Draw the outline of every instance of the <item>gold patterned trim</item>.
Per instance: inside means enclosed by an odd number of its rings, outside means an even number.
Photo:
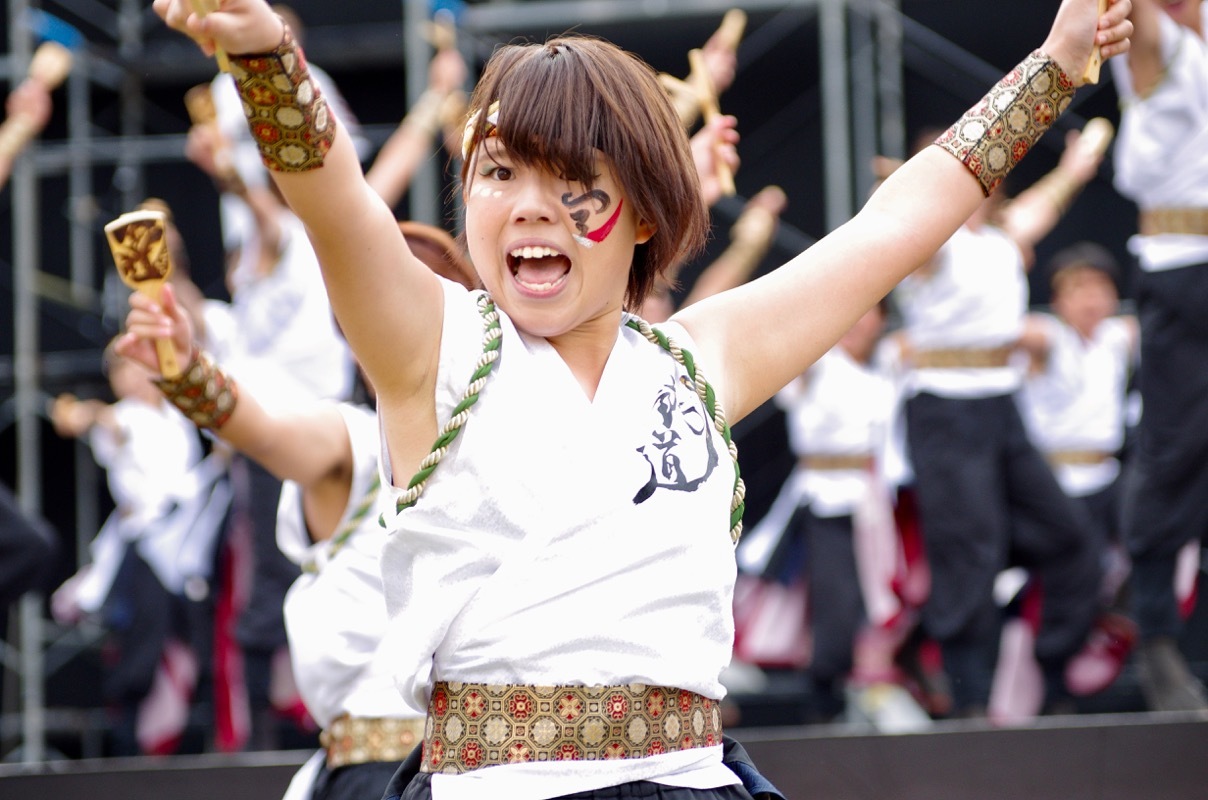
[[[1052,466],[1071,466],[1075,465],[1084,466],[1103,464],[1114,456],[1110,453],[1105,451],[1087,450],[1062,450],[1047,453],[1046,458]]]
[[[722,744],[722,726],[718,701],[684,690],[638,684],[619,686],[554,686],[498,685],[437,682],[429,703],[421,772],[458,774],[489,766],[538,761],[629,759]]]
[[[1067,108],[1076,88],[1054,60],[1040,50],[1036,50],[996,84],[989,93],[934,142],[961,161],[977,178],[988,197],[1012,169]]]
[[[1185,208],[1161,208],[1142,211],[1140,215],[1139,230],[1142,235],[1173,234],[1203,235],[1208,236],[1208,208],[1183,207]]]
[[[871,468],[873,461],[872,456],[868,454],[811,454],[802,456],[798,460],[798,465],[803,469],[815,471],[865,470]]]
[[[327,768],[332,770],[345,766],[373,762],[392,762],[404,760],[423,738],[425,720],[421,718],[400,719],[396,718],[370,718],[352,717],[346,714],[334,720],[320,735],[320,743],[327,753]]]
[[[231,73],[236,83],[252,135],[258,145],[264,165],[271,170],[285,172],[303,172],[321,167],[335,137],[336,124],[325,99],[309,71],[302,49],[296,43],[289,28],[285,25],[281,44],[271,53],[231,56]]]
[[[1008,366],[1013,348],[1006,346],[995,348],[961,348],[925,350],[914,353],[911,358],[913,366],[918,369],[988,368],[999,368]]]
[[[235,408],[238,398],[237,383],[217,365],[209,354],[199,349],[190,363],[177,377],[160,379],[153,381],[166,398],[199,428],[219,429],[228,421]]]

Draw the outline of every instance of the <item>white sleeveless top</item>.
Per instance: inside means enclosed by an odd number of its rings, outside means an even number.
[[[892,383],[872,367],[855,361],[842,347],[836,346],[821,357],[804,376],[789,384],[776,395],[775,402],[784,410],[790,447],[797,457],[816,455],[830,456],[837,455],[871,456],[879,465],[885,447],[895,400]],[[814,470],[798,465],[788,479],[800,500],[809,503],[814,514],[820,517],[851,515],[868,490],[869,473],[864,469]]]
[[[1161,49],[1166,69],[1162,81],[1147,97],[1138,97],[1133,90],[1127,55],[1109,60],[1121,100],[1122,114],[1114,151],[1115,188],[1143,210],[1165,207],[1208,208],[1208,41],[1177,23],[1165,13],[1160,11]],[[1162,234],[1132,237],[1128,245],[1145,271],[1161,271],[1208,261],[1208,237],[1195,235]],[[1208,0],[1204,0],[1201,11],[1208,20]]]
[[[502,353],[464,428],[433,475],[418,503],[394,517],[382,562],[397,683],[408,703],[425,710],[431,681],[543,685],[617,685],[631,683],[677,687],[719,700],[725,693],[718,676],[730,660],[733,640],[732,597],[736,567],[728,520],[735,472],[727,451],[681,367],[665,351],[622,325],[593,401],[588,400],[567,366],[547,341],[519,333],[502,313]],[[701,788],[738,783],[715,746],[632,760],[510,764],[454,775],[433,775],[433,795],[439,800],[484,796],[544,798],[641,779]],[[483,325],[474,294],[447,282],[437,390],[438,421],[444,422],[464,391],[481,350]],[[414,468],[398,465],[392,483],[405,486]],[[691,351],[684,329],[671,323],[666,332]],[[391,468],[385,455],[382,463],[390,484]]]
[[[975,230],[963,225],[938,251],[934,270],[928,274],[916,273],[903,280],[894,293],[910,344],[917,351],[937,349],[982,349],[1013,345],[1021,334],[1028,303],[1028,287],[1023,258],[1016,243],[1002,230],[988,224]],[[1013,364],[1005,367],[977,368],[913,369],[907,377],[905,391],[909,397],[922,391],[948,398],[981,398],[1012,393],[1022,384],[1022,371]]]
[[[1021,413],[1032,440],[1042,452],[1077,451],[1099,451],[1114,453],[1124,444],[1126,385],[1133,360],[1132,338],[1126,323],[1118,318],[1107,318],[1100,323],[1090,340],[1084,340],[1078,332],[1055,316],[1044,318],[1049,351],[1046,368],[1040,373],[1029,375],[1019,396]],[[1097,464],[1063,464],[1055,467],[1054,472],[1063,489],[1072,496],[1085,496],[1101,490],[1115,480],[1121,470],[1118,461],[1112,458]]]
[[[381,645],[388,624],[381,580],[380,553],[387,534],[378,521],[388,493],[379,491],[376,505],[364,515],[342,547],[333,547],[333,541],[311,542],[303,518],[300,488],[295,482],[283,482],[277,517],[277,542],[283,553],[297,564],[312,564],[315,571],[305,570],[290,587],[284,601],[284,614],[294,674],[302,700],[318,724],[325,728],[342,713],[357,717],[413,718],[419,716],[404,703],[393,683],[393,665]],[[353,455],[353,474],[348,504],[339,522],[338,530],[353,516],[378,474],[378,438],[376,416],[371,409],[341,403],[338,408],[348,429]]]

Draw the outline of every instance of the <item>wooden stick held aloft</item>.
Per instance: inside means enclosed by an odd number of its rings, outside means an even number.
[[[52,91],[62,83],[70,72],[73,64],[73,56],[68,48],[56,42],[48,41],[41,44],[35,51],[31,59],[28,70],[28,78],[42,85],[48,93]],[[0,126],[0,156],[11,159],[15,157],[39,132],[44,121],[19,113],[5,119]]]
[[[120,278],[129,287],[159,303],[162,286],[171,274],[172,266],[168,247],[166,215],[160,211],[148,209],[129,212],[108,223],[104,229]],[[181,370],[175,349],[170,339],[155,339],[156,349],[162,375],[167,378],[179,377]]]
[[[741,9],[734,8],[726,12],[716,34],[729,50],[736,51],[744,34],[747,21],[747,14]]]
[[[220,4],[220,0],[189,0],[194,12],[201,18],[217,10]],[[214,54],[218,68],[223,72],[229,72],[229,59],[225,51],[220,47],[216,47]]]
[[[1099,46],[1095,45],[1082,76],[1085,83],[1090,84],[1098,84],[1100,77],[1100,73],[1103,60]],[[1099,0],[1098,5],[1098,10],[1100,18],[1106,12],[1107,4],[1107,0]]]
[[[1106,152],[1114,137],[1115,131],[1113,124],[1105,118],[1097,117],[1088,121],[1082,130],[1078,145],[1088,152],[1101,156]]]
[[[49,90],[56,88],[64,81],[71,70],[73,63],[73,57],[71,51],[62,44],[51,41],[45,41],[35,51],[30,62],[28,72],[29,77],[40,82]]]
[[[720,112],[716,92],[704,63],[702,50],[693,48],[689,53],[690,74],[689,81],[695,91],[701,110],[702,121],[707,125],[713,119],[720,116]],[[718,155],[716,171],[724,196],[731,196],[737,193],[732,170]]]

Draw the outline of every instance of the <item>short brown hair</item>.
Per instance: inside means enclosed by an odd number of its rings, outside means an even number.
[[[501,46],[491,57],[471,99],[470,114],[477,110],[473,140],[481,139],[491,103],[500,101],[497,134],[510,155],[523,165],[539,165],[568,180],[593,186],[596,150],[606,155],[639,220],[655,226],[655,236],[636,248],[626,294],[627,307],[636,308],[650,292],[658,275],[700,251],[708,235],[709,221],[686,134],[653,69],[635,55],[601,39],[578,35],[554,37],[544,44],[530,43]],[[462,183],[469,187],[469,159],[462,165]]]
[[[1120,281],[1120,268],[1116,259],[1107,248],[1094,242],[1080,241],[1057,252],[1048,263],[1051,290],[1058,291],[1060,286],[1070,275],[1079,270],[1090,270],[1098,272],[1107,277],[1113,284],[1118,286]]]
[[[434,272],[442,277],[459,283],[471,291],[481,286],[477,274],[455,239],[444,229],[425,223],[408,220],[397,223],[412,253],[423,262]]]

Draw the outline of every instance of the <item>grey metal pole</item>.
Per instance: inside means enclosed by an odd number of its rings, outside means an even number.
[[[862,206],[874,181],[869,164],[878,149],[878,107],[876,93],[876,73],[877,54],[872,10],[873,0],[856,0],[851,5],[852,12],[849,17],[851,41],[850,55],[852,116],[853,182],[855,189],[854,208]]]
[[[131,208],[145,196],[143,162],[138,153],[136,139],[143,133],[145,112],[142,77],[132,70],[127,69],[123,75],[120,96],[121,114],[120,131],[125,143],[124,151],[125,155],[114,177],[123,198],[123,209]],[[142,0],[121,0],[118,10],[118,51],[120,58],[132,64],[143,49],[143,15],[146,7]]]
[[[18,485],[17,497],[22,511],[28,514],[40,514],[42,489],[41,481],[38,354],[38,297],[35,284],[38,265],[38,177],[34,161],[29,158],[18,158],[11,178],[14,288],[14,385]],[[43,624],[40,599],[28,593],[20,602],[20,661],[22,696],[22,738],[21,759],[26,762],[43,761],[45,748],[45,704],[43,674]],[[29,9],[28,0],[9,0],[9,48],[14,81],[24,74],[32,53],[30,37],[25,22]]]
[[[85,52],[76,53],[76,64],[67,81],[66,92],[69,162],[68,174],[70,235],[69,253],[72,299],[81,305],[97,295],[93,288],[96,259],[94,227],[98,211],[94,195],[93,168],[91,152],[92,137],[90,75],[93,71],[85,61],[90,56]],[[76,479],[75,506],[75,540],[76,566],[81,566],[89,560],[88,546],[99,527],[99,505],[98,501],[99,469],[87,445],[78,441],[74,447],[74,472]]]
[[[877,94],[880,104],[879,152],[890,157],[905,158],[907,150],[903,84],[903,26],[899,0],[880,0],[877,5],[878,73]]]
[[[848,220],[852,214],[849,84],[846,53],[846,31],[845,14],[847,0],[821,0],[819,39],[821,58],[821,76],[823,107],[823,132],[826,222],[828,230],[833,230]]]
[[[66,97],[69,156],[70,162],[68,176],[70,228],[70,277],[72,282],[73,300],[83,303],[93,296],[92,283],[95,266],[95,242],[93,225],[97,215],[93,184],[93,175],[89,149],[92,140],[91,105],[88,54],[82,52],[75,54],[76,64],[67,80]]]
[[[404,56],[406,75],[407,109],[411,107],[424,91],[427,85],[428,64],[433,50],[423,35],[424,27],[428,22],[430,3],[426,0],[404,0],[403,40],[405,49]],[[421,163],[412,178],[408,190],[408,213],[410,219],[435,225],[440,223],[439,199],[440,179],[437,160],[429,158]]]

